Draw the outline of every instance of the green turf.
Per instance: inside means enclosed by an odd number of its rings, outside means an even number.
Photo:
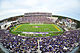
[[[55,24],[22,24],[20,25],[22,26],[18,27],[19,26],[18,24],[15,28],[14,26],[14,30],[13,28],[12,31],[16,31],[25,32],[59,32],[53,25]],[[59,31],[63,31],[61,28],[56,25],[55,26],[61,30]],[[16,29],[16,27],[17,27],[17,28]]]
[[[54,24],[20,24],[20,25],[17,25],[11,28],[10,31],[12,34],[18,35],[19,34],[23,36],[29,36],[29,37],[45,37],[45,36],[56,36],[56,35],[59,35],[63,33],[63,30],[60,27]],[[34,36],[34,34],[31,35],[28,35],[28,34],[24,34],[20,32],[49,32],[49,34],[47,34],[46,35],[44,34],[43,36],[42,34],[38,34],[38,35]],[[54,28],[57,27],[58,29]],[[60,29],[58,30],[58,29]],[[19,27],[20,26],[20,27]],[[60,31],[59,31],[60,30]],[[58,33],[57,33],[58,32]]]

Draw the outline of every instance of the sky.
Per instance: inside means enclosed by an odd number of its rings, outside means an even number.
[[[80,21],[80,0],[0,0],[0,20],[1,20],[11,17],[15,16],[22,15],[25,13],[30,12],[50,12],[54,15],[58,15],[72,18]]]

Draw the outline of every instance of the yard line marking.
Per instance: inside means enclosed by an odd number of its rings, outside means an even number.
[[[14,30],[14,31],[18,28],[22,26],[23,25],[21,25],[17,26]]]
[[[60,29],[54,25],[52,24],[59,32],[60,30]]]

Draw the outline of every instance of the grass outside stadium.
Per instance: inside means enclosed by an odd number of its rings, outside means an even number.
[[[10,31],[11,33],[16,35],[20,34],[22,36],[35,37],[41,37],[50,36],[54,36],[59,35],[63,33],[63,29],[58,26],[54,24],[19,24],[21,25],[16,25],[10,29]],[[25,34],[21,32],[48,32],[48,34]]]

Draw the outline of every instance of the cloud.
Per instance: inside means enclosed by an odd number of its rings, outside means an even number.
[[[0,4],[1,4],[0,7],[1,12],[0,10],[1,14],[0,12],[0,17],[5,18],[6,15],[8,17],[9,16],[21,14],[28,12],[52,12],[53,14],[66,16],[73,17],[76,19],[78,19],[79,14],[80,16],[79,10],[80,12],[80,5],[79,7],[80,3],[79,0],[2,0]]]

